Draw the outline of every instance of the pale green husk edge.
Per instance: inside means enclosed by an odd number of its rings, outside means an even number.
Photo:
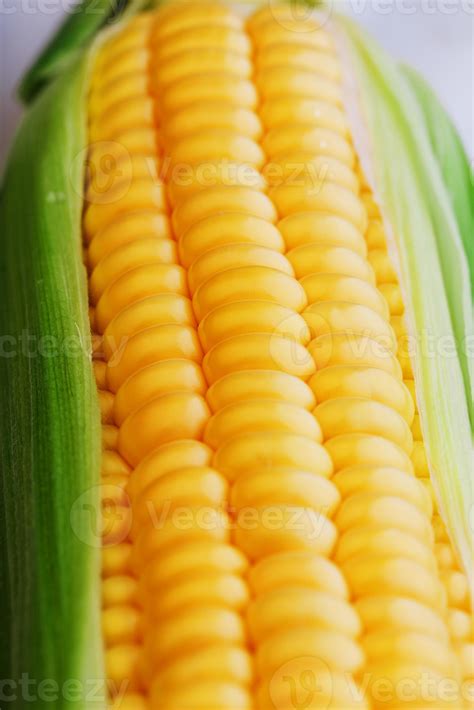
[[[335,26],[340,30],[341,48],[355,81],[352,97],[358,108],[349,110],[354,116],[356,148],[360,142],[363,165],[370,177],[387,225],[391,251],[396,257],[407,307],[407,320],[415,347],[413,360],[417,385],[417,395],[431,475],[442,514],[472,587],[474,563],[472,516],[474,508],[473,407],[474,366],[472,354],[474,332],[469,263],[463,245],[462,228],[469,237],[469,199],[454,202],[455,196],[470,190],[462,182],[466,174],[460,171],[459,184],[445,182],[440,156],[435,153],[422,106],[427,97],[419,95],[404,71],[364,32],[348,18],[339,16]],[[440,120],[437,131],[454,131],[438,102],[436,107]],[[452,134],[445,140],[452,143]]]
[[[474,301],[474,172],[455,126],[437,98],[432,89],[420,75],[407,65],[400,68],[410,84],[422,110],[432,149],[437,160],[450,200],[458,225],[470,271],[471,293]]]

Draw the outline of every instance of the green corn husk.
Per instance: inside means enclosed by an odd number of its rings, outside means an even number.
[[[64,23],[22,79],[18,91],[19,96],[25,104],[29,103],[52,81],[57,77],[62,75],[69,64],[80,56],[101,29],[111,27],[123,18],[135,13],[142,7],[146,6],[148,0],[83,0],[74,9],[73,13]]]
[[[35,708],[97,707],[83,700],[94,679],[103,677],[99,634],[100,622],[100,532],[91,514],[98,507],[100,459],[100,416],[91,363],[90,328],[88,318],[86,273],[82,261],[81,217],[83,194],[83,162],[86,139],[85,93],[88,64],[84,59],[44,91],[27,114],[12,152],[0,199],[0,221],[2,225],[2,277],[0,281],[0,317],[3,348],[0,370],[0,391],[4,409],[0,422],[1,455],[1,540],[0,595],[2,600],[1,649],[2,676],[16,684],[17,701],[8,706],[23,709],[27,703],[18,683],[25,672],[32,681],[29,693],[36,696]],[[57,701],[42,701],[41,682],[45,681],[47,698],[57,695]],[[50,678],[57,686],[57,692],[46,688]],[[74,680],[79,684],[75,690],[67,681]]]
[[[87,284],[82,248],[82,217],[87,139],[87,92],[95,49],[94,36],[111,12],[111,4],[93,4],[98,13],[89,15],[90,0],[83,2],[25,76],[20,91],[24,99],[34,99],[25,116],[12,149],[0,195],[0,223],[2,227],[2,278],[0,282],[0,329],[2,336],[0,366],[0,395],[3,406],[0,428],[2,447],[0,454],[0,541],[5,552],[0,563],[0,596],[4,618],[0,632],[0,665],[4,679],[8,679],[12,710],[24,710],[26,696],[39,709],[55,710],[105,708],[107,693],[104,675],[100,609],[100,551],[102,546],[100,508],[101,423],[96,384],[92,369]],[[133,15],[143,4],[137,0],[114,10],[114,17]]]
[[[454,213],[456,217],[470,272],[471,292],[474,301],[474,174],[461,140],[450,118],[427,83],[412,68],[403,66],[402,70],[411,85],[422,111],[433,151],[435,155],[446,186]]]
[[[66,21],[22,79],[18,91],[20,98],[27,104],[38,95],[46,85],[63,73],[71,58],[75,54],[95,35],[98,30],[107,20],[113,16],[113,9],[109,0],[85,0]]]
[[[469,242],[469,226],[472,222],[471,179],[460,154],[462,147],[440,105],[424,88],[420,97],[420,81],[414,82],[372,39],[349,19],[341,17],[336,21],[341,33],[342,50],[354,74],[357,108],[351,100],[349,108],[355,128],[355,142],[360,151],[386,222],[390,250],[398,265],[407,308],[408,328],[415,346],[414,363],[418,402],[431,476],[448,531],[472,585],[474,565],[474,541],[472,532],[472,511],[474,507],[474,359],[471,351],[474,343],[473,305],[471,296],[470,249],[464,250],[463,238]],[[439,147],[449,145],[453,150],[453,157],[434,153],[433,142]],[[448,170],[452,163],[458,168],[454,174]],[[436,110],[429,122],[425,114]],[[440,117],[434,138],[436,115]]]

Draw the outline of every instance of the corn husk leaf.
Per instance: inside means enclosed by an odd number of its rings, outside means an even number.
[[[474,302],[474,174],[462,142],[455,126],[430,87],[419,74],[409,67],[403,66],[402,71],[412,87],[424,116],[425,123],[430,139],[432,149],[436,157],[458,224],[460,235],[462,239],[470,271],[471,289],[472,297]]]
[[[0,427],[1,452],[0,507],[0,593],[2,601],[0,660],[2,675],[14,684],[16,700],[8,706],[20,710],[28,705],[24,692],[36,698],[31,707],[59,710],[103,707],[104,700],[100,619],[100,522],[96,516],[100,507],[98,482],[100,473],[100,415],[92,369],[86,274],[82,261],[81,225],[84,153],[86,137],[85,91],[88,63],[81,60],[45,90],[27,113],[12,151],[0,197],[0,221],[2,225],[2,273],[0,281],[0,327],[3,351],[0,360],[0,396],[3,406]],[[25,692],[20,683],[25,676],[33,681]]]
[[[125,0],[83,0],[73,9],[72,14],[68,17],[24,76],[19,86],[18,93],[23,102],[27,104],[39,94],[42,89],[58,76],[62,75],[69,64],[77,59],[83,49],[90,44],[100,29],[105,26],[110,27],[126,13],[131,4],[135,12],[138,5],[144,5],[144,2]]]
[[[413,363],[417,385],[417,396],[431,476],[443,517],[472,585],[474,553],[471,519],[474,508],[473,407],[473,361],[465,344],[473,343],[473,323],[469,268],[453,206],[426,128],[425,118],[411,87],[401,70],[372,39],[349,19],[341,17],[337,19],[342,52],[346,59],[346,70],[352,73],[353,83],[348,89],[348,109],[352,117],[356,146],[362,156],[362,162],[382,209],[389,239],[389,249],[398,266],[406,305],[406,316],[414,347]]]

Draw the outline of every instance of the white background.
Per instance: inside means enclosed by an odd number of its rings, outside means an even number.
[[[339,8],[343,6],[381,42],[394,55],[415,67],[428,79],[451,114],[462,136],[472,161],[474,154],[474,99],[473,82],[474,46],[474,0],[334,0]],[[0,170],[21,110],[13,97],[15,86],[23,71],[64,16],[74,0],[0,0]]]

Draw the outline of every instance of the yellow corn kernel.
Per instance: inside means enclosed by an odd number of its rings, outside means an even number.
[[[191,135],[204,128],[214,128],[231,130],[238,128],[240,135],[256,140],[261,137],[262,129],[261,122],[253,111],[234,104],[223,104],[217,100],[214,105],[214,112],[211,105],[194,104],[174,113],[170,116],[164,118],[163,132],[168,142],[187,135]],[[233,52],[233,57],[240,57],[237,53]],[[170,62],[170,69],[175,65]],[[243,57],[244,62],[248,61]]]
[[[232,481],[239,475],[239,471],[252,469],[256,466],[277,464],[299,468],[329,477],[332,472],[332,463],[324,448],[315,441],[302,436],[284,432],[280,434],[275,432],[260,432],[234,438],[219,448],[214,459],[215,466],[220,470]]]
[[[280,335],[306,346],[310,340],[310,331],[303,317],[290,308],[264,300],[249,300],[228,303],[217,307],[207,313],[199,325],[199,334],[203,348],[207,351],[222,340],[250,332],[265,333]]]
[[[325,245],[316,245],[310,244],[297,247],[288,253],[288,259],[292,265],[298,278],[303,279],[302,282],[306,289],[311,282],[310,279],[315,279],[322,273],[335,273],[355,277],[375,283],[375,278],[370,266],[364,258],[352,250],[342,247],[329,247]]]
[[[386,405],[401,414],[408,425],[413,421],[413,402],[402,382],[380,368],[374,368],[359,366],[338,365],[321,370],[314,375],[308,383],[315,395],[319,403],[336,398],[341,398],[350,396],[371,399]]]
[[[287,259],[280,253],[267,248],[248,244],[236,244],[234,245],[224,245],[210,250],[194,261],[188,270],[188,281],[191,292],[195,292],[198,288],[212,277],[232,269],[240,267],[264,267],[293,276],[293,270]],[[248,277],[246,272],[239,272],[244,278]]]
[[[114,402],[114,419],[120,425],[126,420],[127,416],[138,409],[149,401],[162,395],[179,389],[193,392],[204,395],[206,391],[206,385],[201,368],[191,360],[183,358],[170,358],[157,363],[153,363],[139,369],[125,380],[117,392]]]
[[[276,402],[269,408],[266,400],[262,399],[231,404],[221,410],[210,419],[204,433],[204,440],[212,449],[217,449],[221,443],[243,433],[263,431],[267,429],[298,434],[317,441],[321,441],[321,431],[314,417],[306,410],[295,405],[281,402]]]
[[[208,383],[212,384],[222,377],[232,372],[250,369],[274,369],[306,379],[314,372],[315,368],[314,362],[307,349],[298,342],[293,340],[289,340],[278,334],[255,333],[248,335],[238,335],[220,342],[209,350],[203,361],[203,369]]]
[[[138,464],[142,458],[160,445],[176,439],[200,438],[209,414],[208,408],[202,397],[196,393],[179,391],[163,395],[147,403],[140,409],[129,415],[120,429],[118,445],[119,450],[127,461],[134,465]],[[163,425],[157,438],[155,422],[157,418]]]
[[[225,376],[217,381],[208,389],[206,397],[211,410],[215,412],[232,403],[249,399],[270,399],[286,401],[309,410],[315,405],[315,398],[310,388],[299,378],[280,371],[272,370],[245,370]]]
[[[277,215],[274,205],[267,196],[258,191],[238,186],[225,187],[215,186],[206,191],[205,199],[199,194],[190,196],[183,204],[179,205],[173,214],[173,224],[176,235],[180,236],[196,222],[217,212],[225,211],[230,212],[234,211],[263,219],[271,223],[276,221]]]
[[[132,576],[126,575],[115,575],[104,579],[102,586],[102,603],[105,608],[125,605],[130,606],[136,601],[137,591],[137,582]]]
[[[276,252],[282,252],[284,248],[283,240],[279,231],[272,223],[261,217],[238,213],[225,213],[223,214],[201,219],[185,231],[179,243],[180,258],[184,267],[189,267],[195,260],[199,256],[214,248],[234,243],[247,243],[270,249]]]

